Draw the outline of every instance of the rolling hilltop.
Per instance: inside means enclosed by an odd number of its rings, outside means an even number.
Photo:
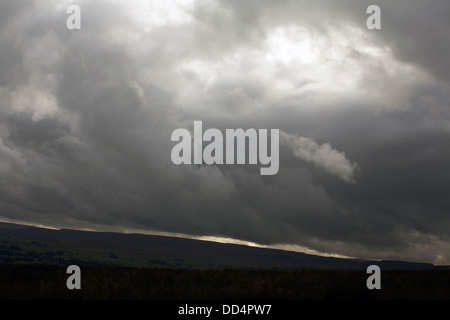
[[[213,242],[171,237],[136,234],[123,234],[119,233],[80,231],[63,229],[55,230],[4,223],[0,223],[0,263],[24,263],[62,265],[76,264],[86,266],[154,267],[188,269],[249,269],[254,270],[274,268],[315,268],[349,270],[365,270],[369,264],[377,264],[381,269],[418,270],[445,269],[445,267],[436,267],[431,264],[397,261],[374,261],[325,257],[289,251]]]
[[[205,299],[222,300],[239,299],[326,300],[342,299],[359,300],[386,299],[450,299],[450,275],[448,267],[437,267],[430,264],[395,261],[373,261],[324,257],[295,252],[171,237],[69,230],[52,230],[4,223],[0,223],[0,299],[15,300],[59,300],[63,299],[104,300],[201,300]],[[68,290],[66,286],[67,275],[66,267],[75,263],[82,268],[82,290]],[[369,264],[377,264],[382,270],[382,290],[368,290],[366,286],[367,275],[366,269]]]

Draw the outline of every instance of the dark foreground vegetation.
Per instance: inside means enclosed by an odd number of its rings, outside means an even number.
[[[450,271],[382,271],[381,290],[368,290],[366,286],[367,274],[362,271],[347,271],[308,269],[288,270],[185,270],[179,269],[103,267],[81,267],[81,290],[68,290],[65,283],[69,276],[64,267],[58,266],[14,264],[0,264],[0,299],[90,299],[122,299],[129,300],[146,299],[169,300],[228,299],[281,299],[285,300],[348,299],[363,300],[382,299],[450,299]]]

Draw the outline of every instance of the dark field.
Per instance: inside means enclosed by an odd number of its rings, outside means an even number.
[[[54,299],[58,300],[65,299],[109,300],[113,299],[138,300],[142,299],[173,300],[269,299],[280,300],[334,300],[338,299],[367,300],[418,299],[422,300],[435,299],[450,299],[450,271],[381,271],[381,290],[368,290],[366,284],[367,274],[362,271],[345,271],[312,269],[286,270],[192,270],[149,268],[129,268],[81,267],[81,290],[69,290],[66,286],[67,275],[65,267],[40,265],[8,264],[0,264],[0,299]]]

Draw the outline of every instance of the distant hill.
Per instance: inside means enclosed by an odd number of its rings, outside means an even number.
[[[36,263],[58,265],[65,265],[74,264],[90,266],[163,267],[189,269],[223,269],[227,268],[244,269],[292,268],[316,268],[350,270],[365,270],[369,264],[377,264],[381,269],[418,270],[443,269],[447,267],[437,267],[431,264],[400,261],[375,261],[326,257],[296,252],[232,244],[228,244],[182,238],[137,234],[124,234],[118,233],[81,231],[64,229],[60,230],[55,230],[4,223],[0,223],[0,263]]]

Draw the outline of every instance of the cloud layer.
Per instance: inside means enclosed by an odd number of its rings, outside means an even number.
[[[368,1],[174,1],[77,1],[82,13],[82,29],[71,31],[66,28],[66,7],[73,2],[40,0],[2,0],[0,10],[0,219],[53,226],[180,233],[195,236],[226,237],[270,245],[281,244],[296,245],[321,252],[366,258],[394,258],[450,264],[450,201],[449,144],[450,58],[449,19],[450,4],[446,0],[421,1],[417,0],[377,1],[382,11],[382,30],[367,30],[366,25]],[[191,129],[194,120],[201,120],[206,128],[277,128],[281,131],[280,168],[277,176],[260,176],[258,167],[245,165],[201,166],[174,166],[171,161],[171,132],[178,128]]]
[[[312,139],[304,137],[291,135],[282,131],[280,134],[280,140],[290,148],[295,156],[306,161],[311,162],[347,182],[355,182],[354,176],[358,168],[357,164],[352,163],[346,158],[345,154],[337,150],[333,149],[329,143],[327,143],[320,145]]]

